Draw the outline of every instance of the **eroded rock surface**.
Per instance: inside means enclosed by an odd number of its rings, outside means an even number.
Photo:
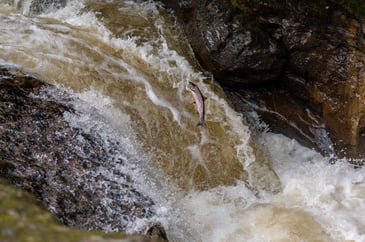
[[[211,71],[224,88],[237,110],[244,112],[255,110],[261,115],[264,121],[268,122],[273,130],[277,130],[297,139],[305,144],[318,149],[326,155],[334,154],[354,158],[363,158],[365,154],[365,92],[365,51],[365,27],[363,19],[365,7],[365,1],[322,1],[280,1],[276,0],[262,1],[235,0],[229,1],[166,1],[166,5],[173,8],[184,28],[193,49],[202,66]]]
[[[69,101],[72,97],[66,93],[31,76],[10,74],[6,69],[0,69],[0,174],[15,184],[24,188],[37,195],[46,207],[65,224],[86,229],[101,229],[109,231],[124,231],[137,220],[151,218],[155,213],[153,200],[144,195],[133,186],[133,180],[118,167],[122,167],[127,161],[118,153],[123,153],[123,147],[116,141],[110,138],[106,141],[101,138],[98,133],[87,133],[80,129],[72,127],[64,120],[64,113],[76,113]],[[50,90],[59,97],[48,96],[46,90]]]
[[[105,233],[101,231],[86,231],[67,227],[61,224],[58,220],[42,207],[36,199],[29,193],[19,188],[14,187],[2,178],[0,178],[0,236],[2,242],[13,242],[44,241],[61,242],[65,241],[72,242],[84,242],[88,241],[107,242],[158,242],[165,241],[157,237],[152,238],[148,236],[128,235],[121,233]]]

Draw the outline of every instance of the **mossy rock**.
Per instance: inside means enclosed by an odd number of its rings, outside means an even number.
[[[56,242],[105,242],[118,241],[120,242],[135,241],[133,242],[164,241],[158,238],[134,235],[128,235],[121,233],[105,233],[102,231],[86,231],[74,228],[70,228],[63,225],[52,215],[42,207],[41,203],[36,200],[32,195],[25,191],[10,184],[2,178],[0,178],[0,241],[5,242],[35,242],[39,241]]]

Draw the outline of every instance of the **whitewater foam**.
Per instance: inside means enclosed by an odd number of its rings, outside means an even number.
[[[330,166],[327,158],[283,136],[264,132],[259,128],[255,131],[265,154],[269,158],[260,171],[254,167],[256,161],[249,128],[227,102],[222,91],[211,78],[204,75],[188,60],[193,58],[184,52],[175,50],[174,33],[159,16],[158,7],[150,2],[144,4],[129,2],[118,10],[133,13],[141,12],[141,17],[152,24],[147,32],[151,39],[145,40],[143,35],[137,37],[135,27],[124,27],[125,32],[117,34],[108,29],[95,12],[85,10],[85,1],[68,1],[67,6],[55,12],[33,17],[5,14],[0,16],[4,24],[0,26],[2,37],[0,59],[11,66],[16,66],[49,82],[60,83],[80,101],[73,103],[79,115],[66,113],[65,118],[75,127],[100,134],[104,138],[106,147],[110,138],[121,142],[126,160],[130,161],[127,166],[116,165],[115,169],[125,170],[135,179],[137,187],[156,202],[157,220],[167,229],[170,241],[342,241],[346,240],[365,241],[365,181],[363,169],[354,169],[343,161]],[[214,165],[230,161],[233,156],[238,157],[244,169],[249,171],[248,182],[238,181],[233,185],[208,187],[204,191],[180,189],[171,177],[158,170],[159,157],[157,151],[169,158],[168,167],[185,163],[193,169],[195,163],[189,163],[185,160],[196,159],[198,164],[209,170],[203,155],[208,154]],[[186,86],[189,80],[197,84],[206,98],[206,103],[208,130],[197,130],[193,108]],[[147,141],[137,138],[136,122],[147,123],[142,137],[156,136],[148,147]],[[258,188],[254,181],[264,180],[262,188],[274,183],[282,188],[274,193]],[[271,169],[277,174],[279,185],[274,181],[265,181]],[[139,231],[147,221],[137,221],[129,231]],[[174,172],[176,177],[189,176],[183,166]],[[187,151],[187,155],[179,150],[180,141],[187,146],[180,149]],[[119,179],[108,171],[103,171],[111,179]],[[215,152],[225,152],[219,161]],[[166,143],[169,149],[163,150],[158,146]],[[225,149],[219,150],[225,140]],[[165,143],[159,143],[162,139],[166,137]],[[145,117],[148,111],[153,116]],[[154,122],[157,127],[147,125]],[[219,165],[216,171],[221,171]]]

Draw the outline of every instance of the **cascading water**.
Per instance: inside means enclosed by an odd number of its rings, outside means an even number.
[[[343,161],[330,166],[327,159],[283,136],[261,131],[253,138],[249,128],[241,117],[231,109],[222,92],[210,75],[202,72],[178,26],[160,4],[149,2],[117,1],[68,1],[67,5],[59,10],[33,16],[26,4],[31,1],[0,1],[0,64],[16,68],[38,77],[63,89],[75,98],[73,104],[79,115],[65,113],[64,117],[72,126],[122,143],[124,159],[129,161],[128,165],[121,167],[115,164],[115,169],[121,169],[133,178],[136,187],[154,200],[157,212],[156,219],[164,226],[171,241],[365,241],[365,175],[361,169],[354,169]],[[197,127],[198,117],[195,112],[192,97],[186,87],[189,81],[196,83],[206,98],[206,117],[208,129]],[[110,179],[122,179],[108,169],[99,168],[94,175],[101,174]],[[128,231],[135,232],[144,226],[134,222]],[[22,5],[21,11],[14,7]]]
[[[27,16],[33,13],[50,12],[54,11],[66,5],[66,0],[16,0],[10,1],[4,1],[7,2],[7,3],[17,7],[23,15],[27,15]]]

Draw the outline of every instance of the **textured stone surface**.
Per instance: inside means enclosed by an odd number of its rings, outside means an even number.
[[[257,111],[273,130],[277,130],[297,139],[305,144],[316,148],[325,154],[332,154],[354,158],[362,158],[365,154],[365,117],[364,94],[365,87],[364,66],[365,52],[364,30],[365,2],[341,1],[297,1],[291,0],[283,2],[278,0],[260,1],[236,0],[228,1],[166,1],[167,6],[172,7],[183,25],[195,53],[202,65],[213,73],[216,79],[225,89],[237,110],[244,112],[252,110]]]
[[[67,227],[61,224],[58,220],[42,207],[42,205],[30,194],[19,188],[15,187],[0,177],[0,237],[2,242],[26,242],[30,241],[75,242],[113,242],[117,241],[122,242],[152,242],[165,241],[156,237],[153,238],[145,236],[127,235],[120,233],[106,233],[99,231],[86,231]]]
[[[122,156],[123,148],[119,143],[111,138],[107,140],[103,139],[95,132],[86,133],[80,129],[72,127],[64,120],[64,113],[75,113],[74,108],[67,101],[72,98],[66,93],[33,77],[21,75],[12,75],[4,69],[0,69],[0,174],[14,183],[34,193],[52,213],[56,215],[64,224],[87,229],[102,229],[110,231],[122,231],[126,229],[138,219],[149,219],[155,214],[153,201],[133,187],[133,180],[120,169],[126,161]],[[50,90],[59,97],[48,96],[46,90]]]
[[[222,85],[237,86],[241,86],[245,84],[260,83],[277,79],[281,72],[285,63],[285,51],[279,46],[279,42],[265,32],[263,28],[254,21],[247,21],[247,16],[243,14],[237,9],[233,8],[229,1],[203,1],[166,1],[166,4],[174,8],[180,18],[193,49],[201,63],[204,67],[215,75]]]

